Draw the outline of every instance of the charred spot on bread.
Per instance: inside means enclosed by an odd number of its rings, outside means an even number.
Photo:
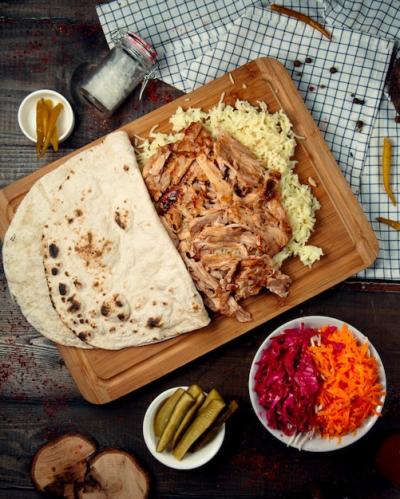
[[[65,296],[67,293],[67,286],[63,283],[59,283],[59,287],[58,285],[60,295]]]
[[[147,321],[146,326],[151,329],[155,328],[159,328],[162,327],[162,323],[161,318],[157,317],[153,318],[154,317],[150,317]]]
[[[81,306],[80,302],[79,302],[73,297],[71,297],[67,300],[70,304],[67,310],[68,312],[73,313],[77,312],[80,310]]]
[[[52,243],[49,246],[49,253],[52,258],[57,258],[58,254],[59,254],[59,249],[56,244]]]
[[[126,230],[126,229],[128,225],[128,213],[126,210],[122,210],[116,209],[114,216],[114,219],[116,223],[121,229]]]
[[[82,283],[77,279],[74,279],[73,281],[73,285],[74,284],[77,289],[78,287],[78,289],[82,287]]]
[[[108,316],[110,312],[110,308],[109,305],[105,304],[103,304],[100,309],[101,314],[106,317]]]
[[[86,234],[82,235],[74,247],[76,254],[82,258],[85,262],[85,266],[93,265],[97,266],[102,263],[102,259],[107,253],[111,251],[112,245],[111,241],[106,240],[100,241],[90,230]]]
[[[122,221],[121,220],[121,216],[119,211],[116,211],[115,214],[114,219],[117,224],[120,228],[125,229],[125,227]]]

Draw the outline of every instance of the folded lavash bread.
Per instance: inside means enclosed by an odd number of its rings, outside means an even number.
[[[34,328],[48,338],[59,344],[83,348],[93,348],[81,341],[61,320],[52,305],[45,276],[41,251],[41,244],[42,230],[50,212],[50,202],[42,186],[42,180],[38,180],[20,204],[13,218],[5,236],[3,246],[3,265],[10,292],[16,299],[25,317]]]
[[[130,140],[125,132],[120,131],[107,136],[102,143],[78,154],[39,181],[40,187],[35,190],[40,199],[34,202],[43,203],[46,217],[42,213],[40,236],[34,243],[41,256],[41,271],[35,276],[47,290],[49,298],[45,308],[55,310],[61,323],[77,340],[96,347],[107,349],[116,349],[156,342],[208,325],[209,319],[202,301],[181,258],[168,235],[153,206],[141,175]],[[4,254],[4,262],[7,277],[12,276],[16,260],[8,258],[13,233],[18,240],[18,225],[12,230],[13,222],[7,233]],[[24,307],[16,290],[10,281],[10,288],[24,312]],[[65,344],[60,334],[55,341]],[[24,248],[19,248],[21,259],[24,255]],[[32,287],[30,279],[25,284]],[[36,284],[31,288],[34,295]]]

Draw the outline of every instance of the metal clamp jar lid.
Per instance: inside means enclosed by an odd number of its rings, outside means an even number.
[[[154,64],[155,64],[157,56],[156,50],[148,43],[135,33],[129,32],[123,36],[120,40],[121,45],[128,51],[132,52],[132,55],[138,58],[138,55],[140,55],[148,60]]]
[[[80,90],[82,95],[92,104],[101,111],[110,116],[116,110],[133,90],[144,78],[149,72],[156,62],[157,54],[153,47],[136,34],[129,32],[124,34],[116,41],[115,45],[97,67],[86,79],[82,84]]]

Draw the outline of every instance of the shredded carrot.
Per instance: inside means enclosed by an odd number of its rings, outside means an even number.
[[[308,347],[323,380],[322,386],[318,398],[318,409],[316,417],[316,425],[322,436],[328,438],[341,437],[347,434],[354,433],[364,422],[370,416],[380,414],[376,409],[381,405],[381,398],[384,392],[379,381],[379,373],[377,361],[374,357],[370,356],[368,343],[360,344],[348,329],[347,325],[343,325],[341,329],[331,328],[321,328],[321,344]]]

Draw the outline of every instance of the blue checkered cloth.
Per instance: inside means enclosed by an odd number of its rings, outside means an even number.
[[[267,1],[245,0],[136,0],[116,0],[110,3],[97,5],[97,10],[107,41],[112,47],[115,31],[130,30],[138,33],[155,47],[159,55],[156,76],[166,82],[188,92],[257,57],[268,56],[278,59],[288,70],[354,192],[362,204],[380,242],[380,254],[374,265],[359,274],[361,278],[400,280],[400,233],[375,221],[377,216],[400,219],[399,209],[391,205],[384,191],[381,178],[381,164],[383,137],[389,136],[393,143],[393,166],[392,185],[394,193],[399,191],[400,177],[398,169],[400,145],[400,127],[394,120],[396,113],[384,90],[386,75],[396,42],[400,40],[400,2],[395,0],[374,1],[330,0],[287,0],[275,2],[302,12],[327,26],[334,38],[330,42],[304,23],[270,11]],[[295,65],[293,61],[301,61],[301,66]]]

